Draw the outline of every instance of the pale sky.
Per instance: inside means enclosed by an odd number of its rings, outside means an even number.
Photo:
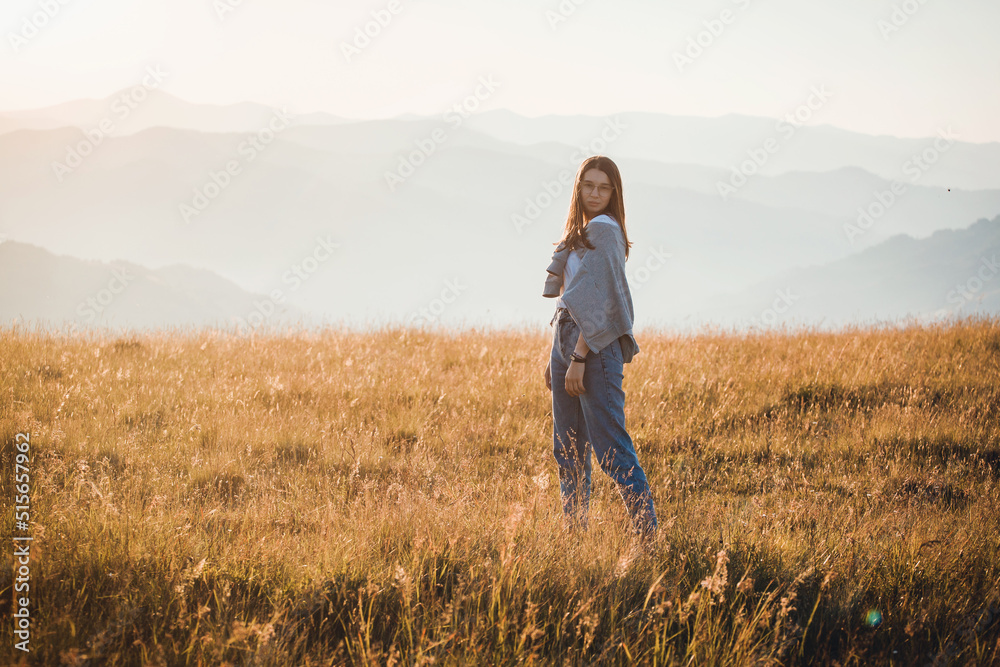
[[[805,102],[811,86],[824,85],[834,95],[808,124],[827,124],[864,133],[911,137],[932,135],[937,127],[951,125],[965,142],[1000,141],[1000,39],[1000,4],[994,0],[772,0],[661,1],[643,0],[367,0],[363,2],[321,2],[317,0],[60,0],[3,0],[0,12],[0,111],[41,107],[81,98],[99,98],[138,83],[146,65],[159,65],[169,74],[161,89],[191,102],[222,104],[252,100],[301,114],[320,110],[351,118],[380,118],[406,113],[438,116],[475,89],[479,77],[492,76],[501,86],[480,108],[507,108],[523,115],[566,114],[606,115],[627,111],[661,112],[675,115],[716,116],[732,113],[780,118]],[[392,18],[349,63],[341,50],[372,19],[372,11]],[[679,69],[676,59],[701,32],[702,52]],[[562,6],[574,10],[554,27],[549,22]],[[44,5],[59,8],[51,19],[42,14]]]

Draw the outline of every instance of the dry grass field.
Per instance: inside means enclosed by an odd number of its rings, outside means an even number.
[[[1000,320],[968,319],[947,325],[745,334],[636,332],[642,352],[625,368],[626,420],[653,488],[661,528],[657,544],[646,553],[625,536],[623,503],[606,476],[595,467],[590,533],[580,536],[564,533],[552,447],[551,402],[542,375],[552,339],[536,332],[302,331],[248,338],[212,331],[135,335],[59,334],[17,327],[0,328],[3,531],[14,535],[16,434],[30,433],[31,654],[15,650],[11,615],[15,566],[8,538],[0,578],[0,662],[55,665],[502,665],[529,664],[855,665],[992,664],[1000,659]]]

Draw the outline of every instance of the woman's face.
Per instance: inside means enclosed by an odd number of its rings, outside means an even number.
[[[580,195],[582,204],[588,220],[600,214],[610,203],[614,188],[608,175],[604,172],[596,168],[590,168],[584,174],[580,184]]]

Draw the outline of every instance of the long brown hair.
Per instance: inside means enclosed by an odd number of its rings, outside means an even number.
[[[605,214],[617,220],[625,241],[625,254],[627,260],[631,243],[628,239],[625,224],[625,214],[621,176],[617,166],[609,157],[598,155],[587,158],[580,166],[576,175],[571,202],[562,240],[572,249],[583,246],[589,249],[594,249],[586,235],[584,212],[580,185],[584,174],[589,170],[595,168],[607,174],[614,188],[609,204],[600,214]]]

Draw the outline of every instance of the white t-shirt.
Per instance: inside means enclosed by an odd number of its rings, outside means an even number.
[[[570,283],[581,263],[581,260],[575,252],[570,252],[564,267],[563,282],[560,292],[562,294]],[[556,308],[565,307],[561,296],[557,299]]]

